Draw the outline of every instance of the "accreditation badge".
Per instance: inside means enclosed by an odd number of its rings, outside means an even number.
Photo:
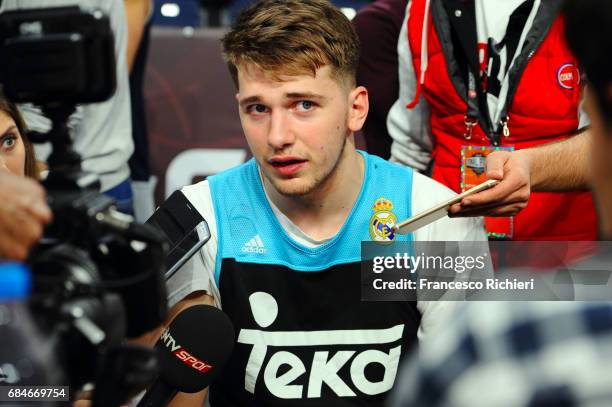
[[[487,180],[486,173],[486,158],[492,151],[513,151],[515,147],[507,146],[502,147],[484,146],[463,146],[461,150],[461,190],[462,192],[478,185]],[[513,217],[485,217],[485,224],[488,237],[494,239],[512,239],[513,235]]]

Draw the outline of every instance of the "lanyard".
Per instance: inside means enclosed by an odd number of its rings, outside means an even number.
[[[471,140],[473,133],[473,128],[478,125],[479,121],[478,118],[479,114],[478,103],[478,93],[476,83],[476,79],[474,74],[468,66],[468,73],[467,100],[468,109],[466,114],[464,118],[464,121],[466,128],[464,135],[465,140]]]
[[[510,133],[508,126],[509,117],[507,116],[507,112],[511,97],[508,95],[504,105],[502,117],[499,123],[501,128],[496,132],[489,116],[487,101],[487,90],[477,88],[476,74],[468,63],[467,93],[466,97],[467,105],[467,112],[465,116],[465,129],[464,138],[469,141],[473,134],[473,128],[479,124],[479,117],[486,120],[488,131],[481,125],[492,145],[497,146],[501,145],[501,136],[509,137]],[[534,5],[535,0],[527,0],[515,10],[510,17],[504,37],[497,45],[489,39],[488,46],[488,55],[498,54],[502,48],[505,48],[508,59],[506,62],[506,77],[509,73],[508,70],[515,55],[523,30]],[[482,99],[481,104],[484,114],[479,116],[479,92]],[[488,87],[491,88],[492,82],[490,77]],[[472,48],[464,48],[468,51],[473,52]],[[486,114],[487,117],[482,117]]]

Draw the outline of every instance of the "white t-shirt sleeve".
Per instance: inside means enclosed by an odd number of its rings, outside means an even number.
[[[414,232],[414,241],[487,241],[483,218],[454,218],[444,217]],[[422,316],[418,333],[418,337],[420,341],[436,335],[439,330],[444,328],[451,317],[457,313],[463,302],[459,301],[440,301],[418,301],[417,306]],[[439,203],[449,199],[456,194],[452,190],[432,179],[414,171],[412,191],[412,206],[413,214],[419,213]]]
[[[397,45],[398,59],[399,96],[387,115],[387,129],[393,141],[391,148],[391,161],[412,167],[420,171],[426,170],[431,159],[432,143],[430,125],[430,117],[429,106],[422,96],[414,109],[407,109],[406,105],[413,100],[416,93],[417,80],[413,65],[411,52],[407,37],[407,20],[409,16],[409,6],[399,36]]]
[[[589,126],[590,126],[591,122],[589,117],[584,108],[584,102],[585,104],[584,95],[579,105],[578,111],[578,115],[579,121],[578,130],[582,130]]]
[[[205,291],[210,295],[214,297],[216,305],[220,307],[220,298],[219,291],[214,278],[218,244],[218,235],[215,214],[208,182],[203,181],[197,184],[184,187],[182,192],[207,222],[211,236],[208,242],[182,267],[167,281],[168,299],[168,305],[171,307],[191,293],[198,291]]]
[[[483,218],[479,217],[461,218],[454,218],[444,217],[414,232],[414,239],[421,241],[483,241],[487,240]],[[420,173],[414,172],[413,175],[412,198],[412,214],[415,215],[428,209],[457,195],[456,193],[444,185]]]

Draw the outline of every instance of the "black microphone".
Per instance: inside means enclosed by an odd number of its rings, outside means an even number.
[[[235,337],[233,325],[229,319],[221,310],[209,305],[196,305],[188,308],[179,313],[162,335],[156,345],[158,354],[160,373],[157,379],[142,398],[137,407],[151,407],[166,406],[177,392],[196,393],[206,388],[219,372],[230,356],[233,349]]]

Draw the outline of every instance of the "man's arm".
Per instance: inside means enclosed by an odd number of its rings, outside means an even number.
[[[14,175],[0,170],[0,258],[7,258],[17,260],[25,259],[31,246],[41,238],[44,225],[50,222],[52,218],[52,214],[46,202],[44,189],[37,183],[30,179]]]
[[[446,217],[414,231],[414,249],[416,253],[438,254],[431,251],[442,247],[429,242],[450,242],[451,251],[445,246],[446,252],[442,255],[463,256],[473,256],[476,249],[482,248],[483,252],[478,255],[488,252],[488,243],[482,218],[472,218],[450,219]],[[461,290],[452,290],[438,299],[427,301],[419,299],[417,303],[417,307],[422,316],[418,332],[419,341],[427,341],[446,328],[448,321],[456,317],[458,310],[462,305],[465,292]],[[412,196],[412,213],[418,213],[431,207],[433,203],[442,202],[457,194],[438,182],[424,175],[416,173],[413,175]],[[462,242],[463,247],[455,246],[455,242]],[[482,241],[482,245],[473,243]]]
[[[531,177],[530,181],[532,190],[539,192],[559,192],[584,189],[589,189],[588,174],[590,151],[592,140],[590,130],[586,129],[575,137],[546,145],[541,148],[530,149],[525,152],[529,165]]]
[[[488,179],[496,179],[501,181],[496,187],[469,197],[450,208],[450,214],[454,216],[512,216],[526,207],[531,191],[544,192],[561,192],[575,190],[588,189],[588,172],[589,164],[588,160],[591,141],[590,131],[587,129],[579,134],[566,140],[555,142],[532,148],[510,152],[504,151],[497,151],[490,154],[487,158],[487,167],[486,171]]]
[[[408,41],[406,23],[409,16],[409,9],[406,14],[398,40],[398,56],[399,98],[391,108],[387,117],[387,130],[393,141],[391,147],[391,160],[414,168],[420,171],[425,171],[431,160],[432,142],[429,121],[429,107],[423,97],[413,109],[407,109],[406,105],[413,99],[416,93],[417,80],[413,65],[411,52]]]
[[[116,90],[110,99],[100,103],[82,105],[80,118],[78,113],[71,118],[73,129],[74,144],[75,150],[81,154],[83,158],[82,166],[85,171],[99,175],[101,184],[101,191],[107,191],[129,177],[129,170],[128,161],[133,152],[134,146],[132,135],[130,95],[127,62],[127,25],[123,0],[98,0],[97,5],[108,14],[113,32],[116,63]]]
[[[130,73],[139,47],[150,10],[151,5],[149,0],[124,0],[125,12],[127,20],[128,35],[127,48],[127,60],[128,70]]]

